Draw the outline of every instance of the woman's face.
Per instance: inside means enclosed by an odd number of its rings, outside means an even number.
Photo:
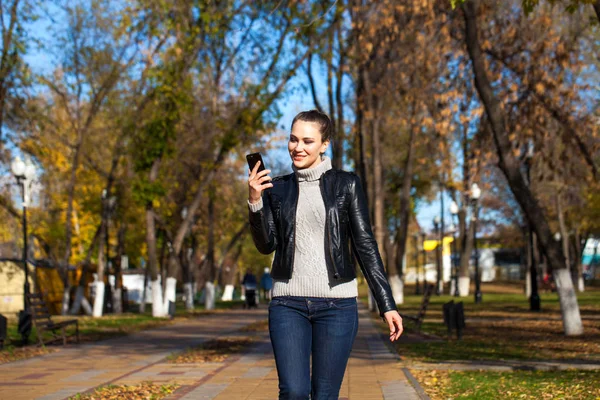
[[[297,121],[293,126],[288,143],[288,151],[295,167],[299,169],[311,168],[317,166],[321,161],[321,154],[324,153],[330,141],[323,142],[317,123],[302,121]]]

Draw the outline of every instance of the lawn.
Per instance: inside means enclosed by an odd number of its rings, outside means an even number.
[[[529,312],[529,302],[522,293],[485,293],[486,285],[483,285],[483,302],[475,305],[473,295],[466,298],[457,298],[446,295],[440,296],[432,296],[422,328],[423,332],[445,339],[440,341],[425,340],[421,341],[409,340],[410,334],[396,345],[399,355],[409,359],[430,362],[456,360],[549,359],[579,359],[600,361],[600,291],[590,291],[578,294],[579,301],[584,327],[584,336],[568,337],[564,335],[557,293],[542,293],[542,310],[538,312]],[[454,337],[447,341],[447,331],[443,322],[442,305],[450,300],[463,301],[467,323],[462,340],[458,341]],[[416,314],[420,306],[421,296],[409,295],[405,297],[405,304],[398,306],[402,313]],[[502,290],[498,285],[493,285],[495,291]],[[410,332],[411,324],[407,321],[406,325]]]
[[[412,371],[429,396],[433,400],[460,400],[505,399],[554,399],[595,400],[600,398],[600,374],[596,371],[526,371],[506,372],[476,371],[462,372],[433,370],[431,371]]]
[[[437,368],[436,363],[453,362],[467,364],[477,361],[526,360],[580,360],[592,363],[600,363],[600,291],[596,288],[577,295],[584,326],[584,334],[576,337],[566,337],[563,332],[559,301],[556,293],[541,293],[542,311],[536,312],[529,311],[529,302],[518,285],[484,284],[482,288],[483,300],[482,304],[475,304],[472,295],[466,298],[456,298],[448,295],[432,296],[422,328],[423,336],[411,332],[411,323],[406,322],[407,333],[393,346],[408,366],[421,385],[433,400],[460,399],[600,399],[600,372],[575,370],[561,371],[530,371],[498,372],[484,370],[463,372],[450,370],[442,364]],[[449,338],[443,320],[442,305],[451,300],[463,302],[467,321],[463,339]],[[398,306],[401,312],[407,314],[417,314],[423,296],[414,295],[414,287],[406,287],[405,303]],[[378,323],[383,334],[386,327]],[[374,318],[379,322],[378,316],[374,314]]]

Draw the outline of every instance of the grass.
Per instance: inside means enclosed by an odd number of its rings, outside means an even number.
[[[600,373],[596,371],[557,371],[535,372],[529,371],[507,372],[473,371],[466,372],[444,371],[437,371],[410,371],[420,382],[432,400],[458,399],[462,400],[503,399],[561,399],[594,400],[600,398]]]
[[[589,371],[575,370],[538,372],[534,371],[496,372],[484,370],[463,372],[448,370],[442,366],[437,369],[435,363],[451,361],[468,364],[475,361],[522,360],[566,360],[575,359],[593,362],[600,362],[600,291],[597,287],[577,295],[584,326],[584,336],[566,337],[563,331],[559,300],[556,293],[541,293],[542,311],[530,312],[528,301],[519,285],[503,284],[482,284],[483,302],[475,305],[472,295],[466,298],[456,298],[446,295],[432,296],[422,328],[427,335],[421,336],[411,333],[411,323],[406,322],[407,334],[392,345],[409,366],[413,361],[434,363],[411,371],[429,396],[434,400],[463,399],[600,399],[600,371]],[[447,331],[443,322],[442,305],[450,300],[463,301],[467,323],[462,340],[447,337]],[[423,296],[414,295],[414,287],[406,287],[405,303],[398,306],[401,312],[407,314],[417,314]],[[385,325],[378,323],[381,331],[385,333]],[[380,322],[379,316],[373,313],[373,318]]]
[[[503,360],[546,359],[550,360],[571,359],[600,360],[600,320],[586,317],[600,316],[600,291],[589,291],[578,295],[585,333],[581,336],[568,337],[564,335],[557,293],[542,294],[542,312],[529,312],[529,302],[522,293],[486,293],[484,284],[482,290],[484,294],[482,304],[475,304],[472,296],[458,299],[450,296],[432,296],[422,328],[423,332],[443,338],[443,341],[414,340],[397,342],[396,349],[400,355],[409,359],[432,362],[455,360]],[[447,330],[443,322],[442,305],[450,300],[463,301],[465,309],[465,317],[474,321],[467,323],[462,340],[446,340]],[[400,312],[408,314],[416,314],[420,308],[421,296],[409,295],[405,297],[405,304],[399,306]],[[496,284],[493,290],[502,290]],[[408,321],[407,327],[410,332],[411,325]]]

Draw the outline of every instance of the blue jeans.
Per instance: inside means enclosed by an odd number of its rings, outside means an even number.
[[[358,330],[358,318],[356,298],[318,298],[283,296],[274,298],[269,304],[269,330],[279,378],[279,399],[293,400],[302,399],[321,400],[338,399],[339,392],[352,346]],[[310,374],[310,358],[312,354],[312,384]]]

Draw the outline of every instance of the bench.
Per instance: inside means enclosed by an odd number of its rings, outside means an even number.
[[[78,322],[76,319],[57,322],[52,321],[48,308],[41,294],[37,293],[26,294],[33,325],[36,329],[39,343],[40,346],[62,340],[63,344],[67,343],[67,336],[66,328],[71,325],[75,325],[75,332],[77,343],[79,343],[79,335]],[[51,337],[50,339],[44,340],[45,333],[50,333]]]
[[[421,330],[421,326],[425,316],[434,287],[434,285],[426,283],[425,285],[424,292],[421,304],[419,311],[417,315],[411,315],[401,314],[402,320],[408,320],[413,322],[415,326],[415,331],[418,332]]]

